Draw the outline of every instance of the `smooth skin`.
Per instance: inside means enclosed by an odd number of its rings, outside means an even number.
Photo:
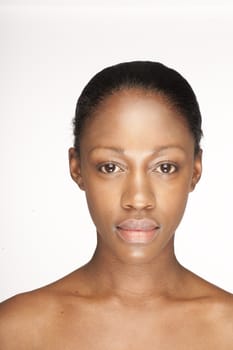
[[[179,264],[174,253],[174,233],[182,218],[189,194],[195,187],[201,176],[202,165],[201,151],[194,156],[194,140],[183,118],[162,96],[136,89],[120,90],[104,100],[87,123],[81,139],[81,151],[79,157],[73,147],[69,151],[71,177],[85,193],[90,213],[97,230],[97,247],[94,255],[89,263],[61,280],[38,290],[11,298],[0,306],[0,350],[6,350],[134,350],[233,350],[233,299],[232,295],[210,284],[192,273]],[[147,243],[127,243],[117,235],[118,225],[126,219],[148,219],[156,221],[159,225],[158,233],[154,239]]]

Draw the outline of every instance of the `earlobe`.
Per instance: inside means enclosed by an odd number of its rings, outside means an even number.
[[[190,192],[192,192],[195,188],[201,177],[202,171],[202,151],[201,149],[195,157],[194,161],[193,174],[190,188]]]
[[[77,184],[80,188],[81,190],[85,190],[83,180],[81,173],[81,169],[80,158],[77,153],[76,149],[72,147],[72,148],[69,149],[69,161],[70,173],[72,178]]]

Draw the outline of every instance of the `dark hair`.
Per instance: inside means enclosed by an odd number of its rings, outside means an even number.
[[[80,139],[86,120],[91,117],[95,110],[104,99],[115,92],[125,88],[138,88],[161,94],[185,119],[188,127],[194,138],[196,155],[200,149],[200,141],[202,136],[201,121],[201,115],[198,103],[195,95],[190,85],[179,73],[172,69],[167,67],[161,63],[148,61],[134,61],[119,64],[105,68],[94,76],[84,88],[77,102],[75,117],[73,121],[74,129],[74,146],[79,154],[80,150]]]

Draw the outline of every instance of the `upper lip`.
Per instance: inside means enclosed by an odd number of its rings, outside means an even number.
[[[159,227],[159,224],[155,221],[151,219],[145,219],[147,218],[139,219],[131,219],[133,218],[122,221],[119,225],[118,223],[117,228],[119,228],[125,230],[126,230],[147,231],[155,229]]]

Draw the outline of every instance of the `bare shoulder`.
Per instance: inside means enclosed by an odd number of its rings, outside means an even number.
[[[216,323],[216,331],[220,331],[218,332],[222,334],[223,339],[225,339],[225,342],[230,341],[229,345],[233,343],[233,295],[219,288],[218,287],[215,293],[212,297],[212,316],[214,321],[215,319]],[[210,301],[211,303],[211,299],[210,297]]]
[[[20,349],[33,348],[33,342],[38,345],[40,334],[49,322],[56,308],[55,303],[46,291],[42,290],[23,294],[15,296],[2,303],[0,306],[0,343],[4,350],[13,349]]]
[[[201,320],[199,324],[204,326],[214,343],[219,344],[219,348],[228,350],[232,348],[233,338],[233,294],[222,289],[206,281],[199,277],[194,274],[190,274],[192,283],[191,281],[192,288],[196,296],[194,299],[194,308],[196,315],[196,319],[198,322]]]
[[[220,344],[221,348],[227,350],[232,348],[233,340],[233,295],[225,291],[218,289],[215,294],[210,299],[210,308],[211,312],[209,314],[211,321],[213,333],[213,338],[216,338],[216,343]]]
[[[57,282],[34,291],[17,295],[5,301],[0,304],[0,339],[1,349],[7,350],[36,349],[43,348],[42,343],[44,335],[48,339],[48,330],[52,338],[64,312],[64,309],[68,303],[72,302],[73,297],[74,299],[72,288],[70,288],[71,280],[70,276],[67,277]]]

